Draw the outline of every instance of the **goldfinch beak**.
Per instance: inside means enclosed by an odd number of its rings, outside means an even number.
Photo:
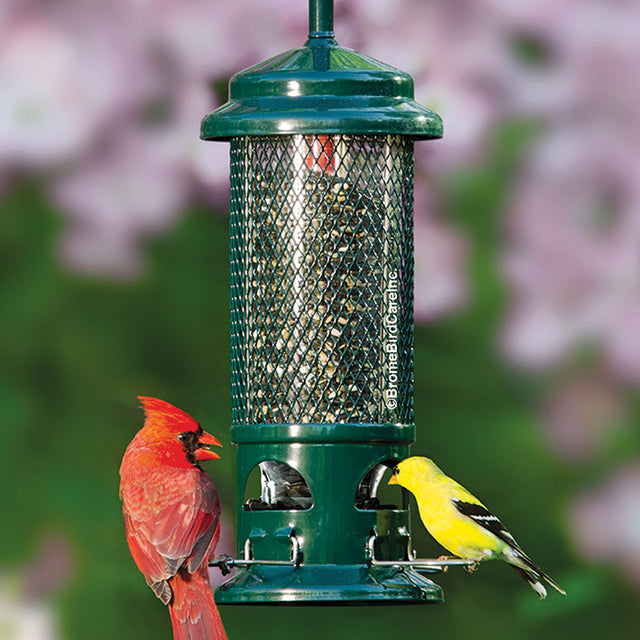
[[[390,478],[388,482],[388,485],[398,485],[399,483],[397,474],[393,474]]]

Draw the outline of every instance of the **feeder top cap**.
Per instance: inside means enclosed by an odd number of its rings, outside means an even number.
[[[333,29],[315,29],[311,21],[309,38],[303,47],[285,52],[236,74],[229,81],[229,101],[202,119],[201,138],[207,140],[228,140],[235,137],[294,134],[397,134],[419,139],[438,138],[442,136],[442,120],[437,114],[414,101],[414,85],[410,75],[365,55],[338,45],[333,37]]]

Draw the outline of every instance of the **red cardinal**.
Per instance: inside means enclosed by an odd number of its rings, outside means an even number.
[[[123,502],[124,523],[129,547],[136,564],[157,596],[169,606],[175,640],[226,640],[227,636],[215,604],[208,574],[208,560],[213,556],[220,532],[220,500],[211,479],[198,465],[200,461],[220,458],[208,448],[221,443],[207,432],[189,415],[165,401],[148,397],[140,397],[146,416],[145,424],[128,446],[122,461],[120,492]]]

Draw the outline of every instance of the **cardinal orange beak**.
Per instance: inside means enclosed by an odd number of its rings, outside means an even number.
[[[198,441],[198,447],[195,452],[195,457],[197,461],[201,461],[214,459],[218,459],[221,457],[217,454],[208,448],[214,445],[222,447],[222,444],[213,436],[207,432],[203,432]]]

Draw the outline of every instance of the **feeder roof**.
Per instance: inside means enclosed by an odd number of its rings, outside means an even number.
[[[339,46],[332,37],[310,38],[303,47],[285,52],[236,74],[229,81],[229,101],[202,119],[201,138],[207,140],[227,140],[233,137],[292,134],[396,134],[421,139],[442,137],[442,119],[435,113],[414,101],[413,81],[410,75],[358,52]]]

